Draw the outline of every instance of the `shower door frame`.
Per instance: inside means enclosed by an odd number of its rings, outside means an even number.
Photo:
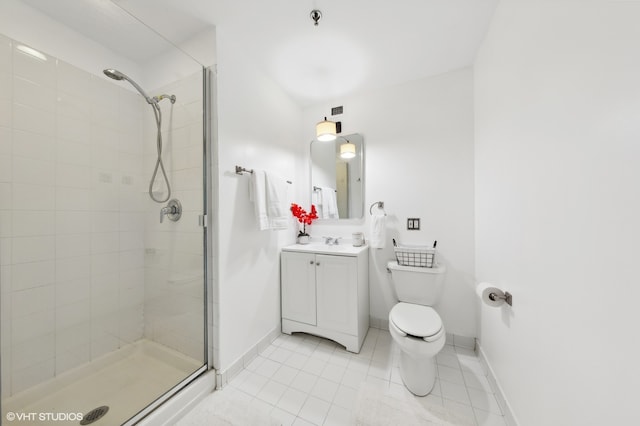
[[[209,370],[211,366],[209,362],[210,358],[209,349],[209,314],[208,310],[209,290],[208,285],[210,272],[208,267],[209,245],[209,229],[208,222],[210,218],[209,194],[211,189],[211,181],[210,177],[211,163],[210,159],[212,138],[212,105],[213,72],[207,67],[202,66],[203,136],[203,157],[202,161],[203,173],[203,209],[199,219],[200,225],[203,229],[203,318],[204,324],[203,349],[203,365],[171,388],[124,423],[123,426],[135,425],[158,408]]]

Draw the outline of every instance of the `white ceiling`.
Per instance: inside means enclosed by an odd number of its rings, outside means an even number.
[[[212,25],[216,25],[218,37],[230,41],[268,74],[296,101],[303,106],[330,100],[352,93],[414,80],[471,65],[484,35],[498,0],[151,0],[112,0],[117,4],[174,43],[179,44]],[[163,49],[147,32],[120,25],[115,30],[109,23],[113,2],[106,0],[23,0],[27,3],[93,39],[132,59],[145,60]],[[309,14],[313,8],[321,9],[323,17],[318,26],[314,26]]]

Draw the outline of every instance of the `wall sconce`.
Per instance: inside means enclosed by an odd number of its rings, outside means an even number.
[[[317,123],[316,128],[317,141],[332,141],[336,139],[337,135],[337,127],[336,122],[328,121],[326,116],[323,121]]]
[[[356,155],[356,146],[348,140],[344,138],[346,142],[340,145],[340,157],[347,160],[355,157]]]

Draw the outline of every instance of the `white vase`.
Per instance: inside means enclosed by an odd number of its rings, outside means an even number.
[[[297,239],[298,244],[309,244],[310,240],[310,236],[308,235],[300,235],[302,236],[298,236]]]

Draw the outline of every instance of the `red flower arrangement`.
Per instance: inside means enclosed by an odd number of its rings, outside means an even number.
[[[292,202],[291,207],[291,211],[294,217],[296,217],[299,223],[303,224],[302,230],[300,230],[298,236],[309,236],[306,232],[306,225],[311,225],[313,220],[318,218],[316,208],[312,203],[310,213],[308,213],[302,208],[298,205]]]

